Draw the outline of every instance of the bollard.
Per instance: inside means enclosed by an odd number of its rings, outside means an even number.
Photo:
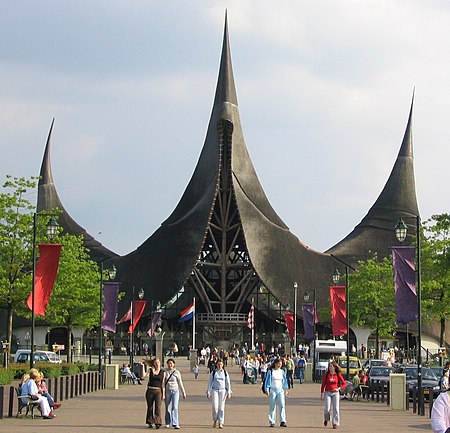
[[[9,405],[8,416],[11,417],[13,416],[13,409],[14,403],[16,400],[15,388],[11,386],[10,388],[9,397]]]

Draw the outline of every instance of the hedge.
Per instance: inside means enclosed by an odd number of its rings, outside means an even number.
[[[59,364],[49,363],[37,363],[35,367],[44,374],[44,377],[49,378],[54,378],[62,376],[70,376],[75,375],[81,372],[90,371],[94,371],[98,369],[98,365],[91,365],[84,363],[76,362],[78,363],[63,363]],[[0,368],[0,385],[6,385],[11,384],[13,380],[18,379],[20,380],[25,373],[29,373],[29,365],[22,363],[14,363],[9,365],[8,369]]]
[[[0,386],[4,385],[8,385],[13,381],[14,377],[14,371],[0,367]]]

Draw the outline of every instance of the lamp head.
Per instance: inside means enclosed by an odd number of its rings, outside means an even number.
[[[107,271],[110,279],[113,280],[116,276],[117,270],[115,266],[114,265]]]
[[[53,216],[52,216],[48,222],[46,226],[46,233],[48,237],[52,240],[56,235],[57,234],[59,225],[58,224]]]
[[[339,269],[335,269],[335,270],[332,277],[334,284],[337,284],[339,282],[340,278],[340,274],[338,270]]]
[[[395,227],[395,233],[396,237],[399,242],[403,242],[406,238],[407,234],[407,227],[405,223],[402,218],[400,218]]]

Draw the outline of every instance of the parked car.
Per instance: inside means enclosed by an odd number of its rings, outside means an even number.
[[[440,392],[439,379],[432,370],[428,367],[422,367],[422,387],[424,391],[425,396],[429,395],[431,391],[435,397],[438,396]],[[411,365],[402,365],[397,369],[396,373],[406,373],[406,382],[408,387],[409,393],[409,397],[412,398],[413,394],[413,390],[417,387],[418,381],[417,366]]]
[[[350,377],[352,377],[356,374],[358,374],[361,369],[361,362],[358,358],[353,356],[349,356],[349,373]],[[340,356],[338,359],[338,363],[344,374],[346,374],[347,368],[347,357],[345,356]]]
[[[372,367],[377,366],[385,366],[387,365],[387,361],[379,359],[369,359],[365,361],[362,367],[365,370],[366,374],[369,372]]]
[[[440,379],[443,375],[443,373],[444,367],[436,366],[430,366],[429,368],[433,371],[438,379]]]
[[[52,363],[61,363],[62,361],[57,353],[50,351],[46,351],[38,350],[34,352],[34,361],[37,363],[45,362]],[[14,363],[29,363],[30,361],[31,349],[18,349],[14,356]]]
[[[395,370],[391,367],[383,366],[374,366],[370,369],[369,380],[369,389],[373,390],[379,382],[380,383],[385,384],[389,382],[390,378],[390,374]]]

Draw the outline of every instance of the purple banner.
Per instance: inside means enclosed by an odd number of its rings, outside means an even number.
[[[394,281],[396,312],[397,323],[408,323],[417,320],[418,316],[418,305],[415,282],[415,257],[416,249],[412,246],[405,246],[401,247],[391,247],[393,259]]]
[[[116,326],[117,314],[118,302],[119,282],[103,282],[104,304],[104,311],[102,321],[101,328],[114,333],[116,332]]]
[[[314,308],[314,304],[302,304],[302,309],[303,321],[305,337],[306,342],[310,342],[310,341],[314,340],[315,315]]]
[[[147,334],[151,337],[152,337],[161,318],[162,312],[160,311],[156,311],[152,313],[152,315],[151,322],[148,331],[147,329]]]

